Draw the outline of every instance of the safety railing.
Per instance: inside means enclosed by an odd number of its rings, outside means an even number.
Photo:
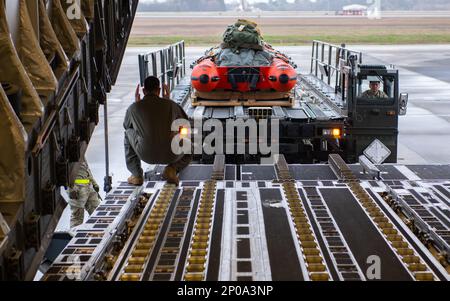
[[[159,50],[146,54],[139,55],[139,65],[141,86],[143,86],[145,79],[149,76],[154,76],[160,79],[161,83],[169,86],[171,91],[180,83],[182,78],[186,75],[186,68],[185,45],[184,40]]]
[[[339,46],[315,40],[313,43],[311,61],[311,72],[316,78],[320,78],[324,82],[331,86],[335,87],[335,89],[340,86],[341,80],[341,68],[348,65],[348,60],[350,56],[356,56],[359,64],[362,64],[363,54],[359,52],[347,49],[344,43],[340,46]]]

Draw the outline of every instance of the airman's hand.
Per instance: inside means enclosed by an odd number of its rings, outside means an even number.
[[[163,98],[168,99],[170,99],[170,95],[171,95],[169,86],[165,84],[163,86]]]
[[[135,96],[135,102],[140,102],[141,100],[140,89],[140,85],[138,85],[136,89]]]

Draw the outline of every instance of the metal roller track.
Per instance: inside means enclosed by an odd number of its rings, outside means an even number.
[[[161,246],[160,251],[153,267],[149,266],[146,274],[150,274],[144,278],[155,281],[165,281],[174,280],[181,249],[186,232],[186,229],[189,222],[190,214],[192,210],[194,198],[195,188],[184,188],[175,208],[168,231]]]
[[[148,201],[148,195],[144,194],[142,196],[140,188],[136,191],[126,183],[121,183],[101,204],[89,219],[85,225],[79,227],[75,235],[44,276],[41,281],[78,280],[105,280],[107,272],[111,269],[115,259],[112,255],[120,251],[120,246],[129,238],[128,234],[128,230],[130,222],[138,212],[139,208],[143,208]]]
[[[450,269],[450,222],[445,218],[446,211],[441,209],[449,207],[439,197],[436,190],[430,188],[424,193],[420,193],[413,189],[406,190],[401,188],[399,193],[396,188],[388,185],[389,189],[389,193],[383,199],[395,210],[402,213],[406,219],[406,223],[425,245],[429,246],[433,246],[440,252],[436,256],[443,266]],[[428,198],[422,197],[427,194]],[[432,202],[429,201],[431,198]]]
[[[362,186],[359,181],[349,167],[339,155],[330,155],[330,164],[336,173],[350,188],[355,197],[378,228],[383,234],[386,240],[389,241],[396,253],[417,281],[431,281],[438,280],[436,276],[432,271],[429,266],[425,264],[424,260],[420,257],[403,236],[378,206],[377,204]]]
[[[208,260],[211,251],[211,244],[213,223],[217,192],[217,181],[221,181],[224,180],[225,174],[225,155],[217,155],[214,161],[213,170],[210,181],[205,181],[194,225],[194,230],[191,241],[187,260],[183,278],[186,281],[205,281],[207,276]]]
[[[206,182],[203,189],[198,211],[196,216],[194,230],[189,250],[189,255],[187,261],[184,277],[184,281],[202,281],[206,279],[206,273],[208,257],[210,249],[210,244],[212,228],[217,186],[217,181],[211,180]]]
[[[323,238],[323,244],[330,254],[330,259],[336,270],[338,279],[342,281],[361,281],[365,280],[365,276],[363,274],[347,244],[344,237],[326,203],[316,187],[307,187],[303,189],[306,191],[306,197],[303,201],[310,211],[312,216],[311,218],[317,226],[317,230]]]
[[[284,157],[280,156],[276,165],[276,169],[278,174],[279,179],[282,183],[283,187],[283,191],[288,203],[290,215],[296,231],[297,236],[303,255],[305,264],[309,274],[308,278],[314,281],[327,281],[331,280],[330,272],[327,266],[315,235],[312,229],[313,228],[311,221],[308,217],[298,191],[298,189],[288,167]]]
[[[175,185],[165,185],[163,189],[160,193],[152,209],[148,218],[143,226],[142,230],[139,234],[139,236],[130,249],[131,250],[129,257],[127,257],[120,271],[116,280],[127,281],[142,281],[147,266],[151,255],[155,246],[155,243],[167,214],[170,203],[174,196],[176,189]]]
[[[225,167],[223,158],[216,158],[216,164],[201,168],[192,165],[181,176],[181,188],[165,185],[156,171],[142,187],[133,192],[130,187],[123,185],[109,196],[82,228],[76,231],[76,236],[59,257],[46,275],[48,280],[90,280],[165,281],[169,280],[202,281],[232,280],[243,281],[260,280],[289,281],[374,281],[449,280],[449,273],[439,256],[445,249],[428,241],[440,242],[430,234],[435,233],[443,242],[447,237],[442,227],[448,227],[448,181],[411,180],[414,168],[383,166],[385,180],[374,181],[362,173],[357,165],[347,166],[339,156],[331,156],[329,165],[311,166],[307,165],[291,166],[281,156],[275,165],[259,166],[250,165]],[[377,274],[367,260],[374,257],[379,259]],[[429,234],[422,239],[419,234],[427,229]],[[443,191],[434,189],[439,184]],[[80,259],[78,264],[71,255]],[[437,169],[446,172],[446,167]]]

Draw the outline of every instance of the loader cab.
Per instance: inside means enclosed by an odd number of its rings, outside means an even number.
[[[389,148],[392,154],[386,161],[388,163],[395,163],[397,156],[398,130],[400,111],[400,105],[398,73],[396,69],[384,66],[362,65],[358,65],[349,76],[353,77],[348,82],[353,84],[348,87],[349,106],[347,131],[351,153],[360,155],[376,138]]]
[[[396,127],[398,123],[399,109],[399,94],[398,71],[394,69],[389,69],[385,66],[372,66],[360,65],[354,80],[355,85],[352,89],[352,93],[353,99],[352,104],[354,116],[354,123],[358,124],[365,127],[369,126]]]
[[[395,70],[388,70],[383,65],[383,68],[370,70],[364,69],[362,68],[360,73],[358,75],[356,96],[358,103],[364,103],[371,104],[375,103],[379,105],[392,105],[398,97],[398,72]]]

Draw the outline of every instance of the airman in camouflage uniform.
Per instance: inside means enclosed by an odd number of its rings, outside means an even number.
[[[151,76],[145,80],[143,92],[145,96],[141,99],[140,90],[140,86],[137,87],[135,98],[135,103],[130,106],[127,111],[124,122],[125,138],[124,142],[127,168],[132,174],[128,181],[130,185],[142,186],[144,181],[141,161],[151,164],[163,164],[167,165],[161,177],[171,184],[179,185],[179,181],[178,174],[189,165],[193,157],[189,154],[177,155],[173,153],[171,144],[175,133],[171,129],[173,122],[179,119],[188,120],[188,117],[181,106],[169,99],[170,91],[168,87],[164,84],[164,98],[159,97],[161,90],[161,84],[158,78]]]
[[[69,190],[69,195],[70,199],[69,204],[71,208],[71,229],[84,223],[84,211],[87,210],[90,216],[100,204],[99,191],[99,187],[94,178],[86,162],[80,162],[80,166],[79,171],[73,185]]]
[[[370,89],[364,92],[361,96],[362,98],[371,99],[386,99],[389,97],[388,96],[384,91],[380,90],[380,81],[378,80],[371,80],[370,83]]]

